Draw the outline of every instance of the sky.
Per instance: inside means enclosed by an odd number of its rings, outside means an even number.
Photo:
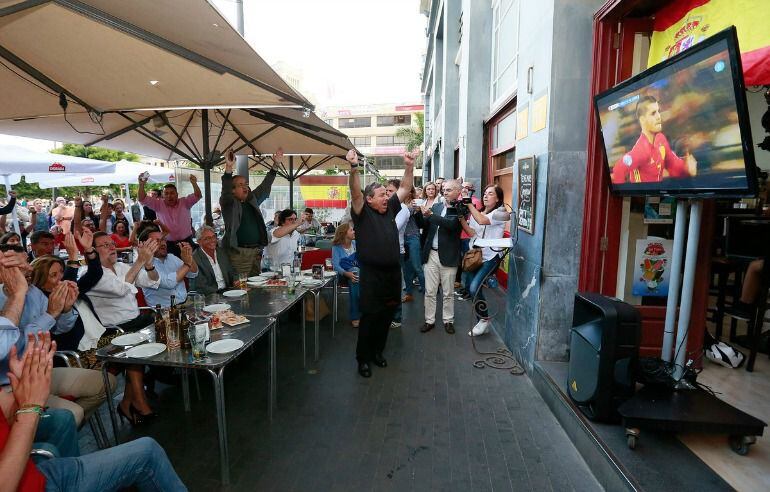
[[[422,57],[426,47],[425,28],[428,20],[419,11],[419,0],[244,0],[245,38],[270,65],[281,61],[301,71],[303,84],[320,109],[326,106],[391,103],[421,103],[420,84]],[[54,147],[47,141],[0,135],[0,145],[15,145],[38,151],[46,151]],[[235,27],[235,2],[231,0],[210,0],[231,23]]]
[[[422,55],[426,47],[425,29],[428,19],[419,12],[419,0],[244,0],[245,38],[269,64],[282,61],[302,71],[303,83],[315,97],[317,106],[390,103],[395,102],[420,102],[420,74],[422,70]],[[231,0],[212,0],[233,25],[235,21],[235,3]]]

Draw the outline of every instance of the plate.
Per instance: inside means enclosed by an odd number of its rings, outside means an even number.
[[[247,286],[252,287],[261,287],[265,285],[266,283],[266,281],[264,280],[262,281],[247,281]]]
[[[206,348],[206,350],[211,353],[218,354],[224,354],[232,352],[237,350],[243,346],[244,342],[238,339],[221,339],[223,340],[216,341],[210,344]]]
[[[230,298],[240,297],[247,294],[247,291],[238,289],[236,290],[231,290],[223,292],[222,295],[226,297],[232,297]]]
[[[154,356],[160,354],[166,350],[166,345],[159,343],[149,343],[133,347],[125,352],[126,357],[133,358],[146,358]]]
[[[265,277],[259,276],[252,276],[247,278],[247,281],[251,282],[255,282],[264,281]]]
[[[129,333],[115,337],[111,342],[112,344],[118,346],[127,346],[136,345],[143,342],[147,340],[146,336],[140,333]]]
[[[278,272],[275,272],[270,271],[266,272],[263,272],[259,274],[259,277],[272,278],[278,275]]]
[[[227,310],[231,308],[232,307],[228,304],[223,303],[219,304],[216,304],[208,305],[203,308],[204,311],[210,313],[215,313]]]

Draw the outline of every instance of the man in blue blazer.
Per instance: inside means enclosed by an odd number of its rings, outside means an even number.
[[[454,334],[454,279],[460,260],[461,228],[456,209],[452,206],[458,201],[461,189],[460,183],[455,180],[448,180],[443,183],[442,190],[444,201],[435,203],[431,209],[422,207],[421,213],[415,215],[415,219],[419,227],[428,230],[422,250],[422,259],[426,283],[424,303],[425,307],[425,323],[421,330],[424,334],[435,327],[436,313],[436,297],[439,284],[442,289],[442,319],[446,333]]]

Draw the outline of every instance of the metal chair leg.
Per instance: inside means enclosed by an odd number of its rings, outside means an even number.
[[[194,378],[195,382],[196,392],[198,400],[198,402],[202,400],[200,388],[198,375],[198,371],[193,371]]]

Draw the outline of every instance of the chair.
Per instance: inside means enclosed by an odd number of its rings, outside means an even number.
[[[322,250],[331,250],[332,246],[332,241],[328,239],[320,239],[316,241],[316,247],[317,247]]]
[[[326,250],[320,249],[315,251],[308,251],[302,254],[302,263],[301,268],[304,270],[311,268],[315,264],[324,264],[326,259],[331,257],[331,250]]]

